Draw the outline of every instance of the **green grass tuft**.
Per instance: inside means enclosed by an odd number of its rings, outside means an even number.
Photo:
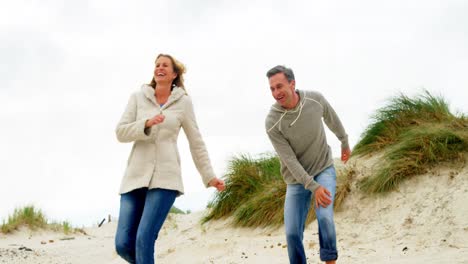
[[[60,223],[54,222],[49,223],[46,217],[41,210],[36,208],[32,205],[28,205],[21,208],[16,208],[12,215],[8,216],[8,221],[3,220],[3,222],[0,227],[0,231],[5,234],[11,233],[18,230],[22,227],[26,227],[31,230],[44,229],[48,229],[59,232],[62,232],[66,234],[77,232],[86,233],[81,229],[74,229],[68,221],[64,221]]]
[[[229,163],[228,172],[225,177],[226,190],[223,192],[216,193],[214,199],[207,205],[211,209],[202,221],[204,223],[211,220],[219,219],[231,216],[233,225],[245,227],[271,227],[275,228],[280,226],[284,223],[283,216],[284,204],[286,192],[286,186],[280,173],[280,163],[278,157],[274,156],[263,156],[257,159],[253,159],[249,156],[244,155],[233,158]],[[315,212],[313,208],[314,203],[312,199],[307,222],[308,224],[315,219]],[[352,179],[354,172],[350,173],[346,170],[347,175],[339,178],[348,180]],[[338,181],[338,189],[346,190],[346,188],[341,188],[342,184]],[[342,200],[335,204],[335,208],[341,204]],[[339,193],[343,199],[347,195]]]
[[[351,192],[351,187],[354,181],[356,174],[356,169],[355,165],[351,165],[341,170],[337,170],[337,184],[335,197],[334,206],[335,211],[342,209],[342,206],[346,198]]]
[[[456,130],[439,125],[427,126],[417,127],[406,132],[400,135],[398,143],[390,147],[383,157],[386,162],[378,170],[376,174],[372,177],[364,179],[361,183],[361,187],[364,191],[373,193],[387,192],[395,189],[403,180],[418,174],[426,172],[427,168],[440,162],[449,161],[453,162],[457,161],[464,162],[464,153],[468,151],[468,130]]]
[[[169,212],[169,213],[178,214],[186,214],[184,211],[174,206],[172,206]]]
[[[261,193],[256,194],[243,204],[239,204],[234,213],[234,225],[246,227],[255,227],[260,226],[262,227],[271,226],[275,227],[283,224],[283,210],[286,191],[286,185],[283,183],[278,181],[270,184],[266,184]]]
[[[456,115],[450,113],[448,103],[441,97],[435,97],[426,91],[421,95],[413,99],[403,95],[391,99],[389,104],[378,110],[374,116],[373,121],[364,132],[360,140],[353,150],[353,155],[362,155],[378,151],[384,151],[383,157],[375,175],[363,180],[360,185],[364,191],[372,193],[380,193],[394,190],[405,179],[423,173],[431,166],[443,161],[464,162],[464,155],[468,150],[468,120],[464,114]]]
[[[277,157],[269,156],[263,156],[256,160],[246,155],[241,155],[230,160],[228,166],[228,172],[225,176],[225,181],[226,187],[225,191],[217,193],[214,198],[209,204],[210,212],[202,221],[205,222],[214,219],[218,219],[232,215],[237,215],[237,219],[233,219],[235,224],[241,226],[247,226],[251,223],[257,221],[250,216],[254,215],[248,207],[250,206],[253,198],[259,199],[257,196],[263,193],[269,193],[282,190],[285,186],[280,173],[280,164]],[[242,207],[242,212],[235,212]]]
[[[373,116],[371,123],[361,136],[360,140],[353,149],[353,155],[360,155],[378,151],[390,145],[396,143],[400,134],[410,128],[426,123],[451,122],[457,122],[460,117],[458,118],[449,111],[449,106],[444,98],[431,95],[428,91],[424,91],[424,93],[414,98],[410,98],[402,94],[396,97],[391,98],[387,105],[377,110]]]
[[[41,210],[35,208],[34,206],[30,205],[31,206],[26,206],[22,208],[16,208],[13,213],[14,214],[9,216],[7,222],[3,221],[1,228],[2,233],[10,233],[15,230],[18,230],[20,226],[25,226],[32,230],[35,230],[41,228],[45,228],[47,225],[47,221],[44,215]]]

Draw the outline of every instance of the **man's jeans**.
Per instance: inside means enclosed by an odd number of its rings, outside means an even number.
[[[119,255],[129,263],[146,264],[154,264],[154,246],[160,230],[174,202],[178,192],[173,190],[140,188],[121,195],[120,206],[120,210],[116,235],[115,240],[116,250]]]
[[[288,248],[288,253],[291,264],[307,263],[303,245],[303,236],[306,220],[310,205],[312,192],[304,188],[303,184],[289,184],[287,187],[284,212],[284,218]],[[314,177],[315,181],[328,190],[329,190],[332,196],[332,203],[325,208],[321,207],[315,209],[318,224],[320,248],[320,257],[322,261],[336,260],[338,256],[336,245],[336,235],[333,217],[333,206],[335,197],[336,185],[336,174],[334,166],[332,165]]]

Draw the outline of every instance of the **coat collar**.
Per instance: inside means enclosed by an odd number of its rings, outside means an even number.
[[[167,101],[162,108],[162,109],[166,108],[173,103],[177,101],[186,94],[186,91],[182,88],[175,86],[172,91]],[[155,91],[150,85],[144,84],[141,88],[142,91],[145,96],[146,97],[157,106],[159,106],[154,95]]]

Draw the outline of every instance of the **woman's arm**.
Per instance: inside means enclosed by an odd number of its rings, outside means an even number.
[[[216,178],[216,177],[212,168],[208,153],[205,144],[199,131],[195,116],[192,102],[190,97],[186,96],[185,101],[186,99],[185,106],[184,117],[182,121],[182,126],[187,137],[189,144],[193,160],[197,169],[201,175],[205,186],[208,187],[211,181]]]
[[[137,112],[138,108],[137,103],[136,93],[133,93],[130,98],[126,108],[115,130],[117,138],[120,142],[130,142],[138,140],[145,140],[150,138],[150,128],[146,128],[145,124],[148,120],[146,118],[137,120]]]

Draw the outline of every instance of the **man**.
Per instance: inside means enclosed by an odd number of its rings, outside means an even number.
[[[327,143],[322,118],[327,126],[338,138],[341,142],[341,158],[343,162],[347,161],[351,153],[348,143],[347,135],[335,111],[319,92],[296,90],[294,75],[292,70],[283,66],[276,66],[267,72],[272,95],[276,102],[271,108],[265,122],[267,133],[281,161],[281,172],[287,187],[284,211],[284,219],[290,264],[307,263],[302,240],[307,216],[309,210],[312,192],[315,198],[315,208],[319,230],[320,258],[328,264],[335,263],[338,256],[336,244],[336,236],[333,215],[333,204],[336,186],[336,173],[334,168],[331,150]]]

